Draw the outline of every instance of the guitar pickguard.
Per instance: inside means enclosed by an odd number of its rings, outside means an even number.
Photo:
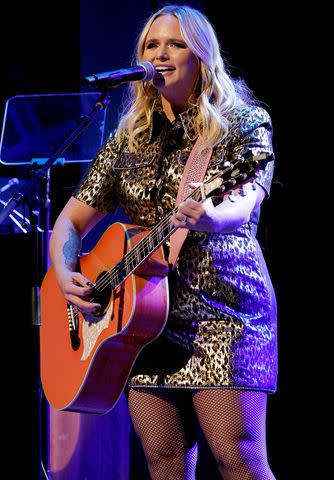
[[[83,353],[81,359],[83,361],[87,359],[93,350],[100,335],[104,329],[108,328],[109,324],[113,311],[114,303],[113,299],[114,295],[112,294],[110,303],[106,312],[101,316],[96,316],[93,314],[83,314],[82,331],[83,349]]]

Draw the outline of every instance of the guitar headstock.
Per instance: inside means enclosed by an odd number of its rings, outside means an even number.
[[[273,154],[262,153],[254,156],[252,154],[237,158],[234,162],[230,162],[226,161],[223,165],[224,169],[203,185],[205,197],[225,194],[251,181],[257,177],[259,170],[265,168],[268,162],[273,160]]]

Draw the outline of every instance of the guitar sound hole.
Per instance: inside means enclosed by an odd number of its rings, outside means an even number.
[[[108,272],[102,272],[97,278],[95,283],[98,285],[98,288],[94,290],[93,301],[101,305],[101,309],[93,315],[97,317],[102,317],[105,313],[109,305],[110,299],[112,294],[112,290],[108,276]]]
[[[80,346],[81,343],[80,338],[78,335],[78,331],[76,330],[72,330],[74,331],[70,331],[71,344],[74,351],[78,350]]]

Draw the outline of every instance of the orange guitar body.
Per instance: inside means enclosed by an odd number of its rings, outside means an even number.
[[[52,265],[44,278],[41,288],[41,317],[40,338],[41,378],[44,391],[49,402],[55,409],[104,414],[113,408],[125,387],[134,362],[142,348],[160,334],[166,322],[168,314],[168,281],[166,276],[155,276],[143,271],[141,275],[130,274],[111,294],[101,318],[91,318],[78,313],[78,345],[74,346],[70,337],[68,305],[57,284]],[[88,254],[80,257],[80,270],[85,277],[95,284],[102,272],[110,270],[147,234],[147,230],[131,225],[116,223],[108,228],[92,251]],[[151,255],[152,259],[163,260],[163,252],[161,246]]]

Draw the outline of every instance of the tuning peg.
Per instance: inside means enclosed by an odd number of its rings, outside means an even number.
[[[228,197],[229,201],[233,203],[236,201],[235,195],[232,194],[234,193],[230,193]]]
[[[238,181],[241,182],[245,181],[247,179],[247,175],[246,173],[242,173],[238,175]]]
[[[240,188],[239,194],[244,197],[247,195],[247,191],[245,190],[243,184]]]
[[[234,178],[229,179],[227,182],[226,181],[228,188],[231,188],[235,186],[237,182],[238,181]]]

